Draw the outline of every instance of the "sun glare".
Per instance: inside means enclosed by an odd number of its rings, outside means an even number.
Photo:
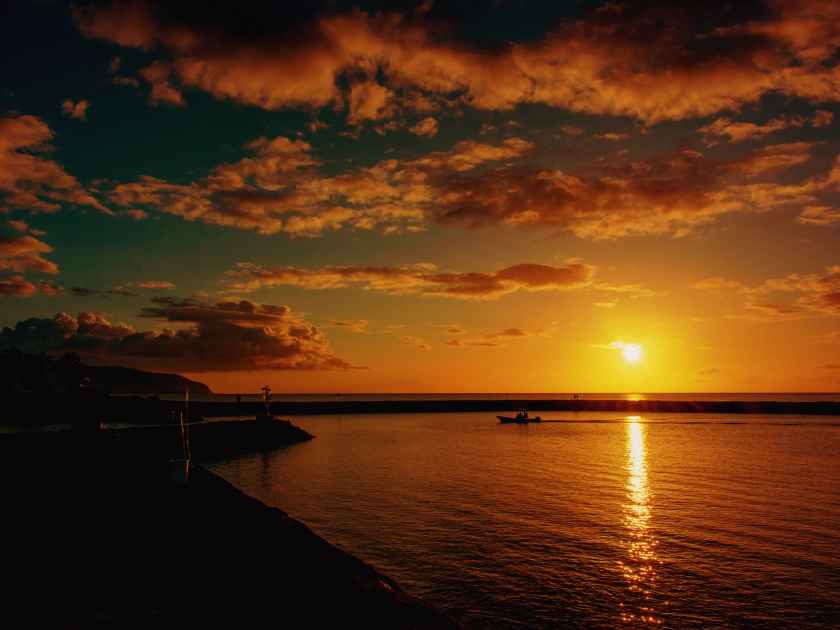
[[[642,347],[638,344],[624,344],[622,348],[623,359],[629,363],[640,363],[642,356]]]

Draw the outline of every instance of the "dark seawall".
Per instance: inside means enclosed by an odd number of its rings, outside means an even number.
[[[408,413],[478,412],[511,411],[525,408],[531,411],[574,411],[589,412],[596,411],[638,413],[728,413],[800,414],[840,415],[840,403],[832,402],[737,401],[629,400],[555,400],[533,399],[483,400],[464,400],[333,401],[305,402],[277,402],[270,405],[275,414],[289,415]],[[244,411],[239,415],[252,415],[263,406],[257,403],[194,403],[195,411],[207,417],[235,415],[237,410]]]
[[[532,412],[562,411],[567,412],[611,412],[633,414],[656,413],[756,414],[840,415],[840,403],[828,402],[741,401],[625,400],[552,400],[530,399],[488,400],[475,399],[471,400],[433,400],[361,401],[347,400],[300,402],[279,401],[271,403],[272,413],[283,416],[326,415],[473,412],[515,411],[524,408]],[[190,405],[194,413],[204,417],[251,416],[261,412],[264,406],[259,403],[212,402],[195,402]],[[176,403],[158,401],[177,410],[183,406]]]
[[[25,432],[14,434],[0,434],[0,453],[17,459],[34,458],[49,461],[53,459],[60,460],[65,457],[67,452],[94,453],[97,458],[113,463],[122,459],[141,467],[148,461],[157,462],[184,457],[179,427],[175,424],[168,426],[142,426],[133,428],[77,431]],[[260,422],[253,420],[233,420],[192,424],[187,429],[193,460],[200,461],[223,459],[288,446],[313,439],[311,434],[287,421],[279,420]]]
[[[840,402],[738,401],[632,400],[619,399],[607,400],[553,400],[521,398],[517,399],[395,400],[368,401],[354,400],[312,401],[303,402],[275,401],[271,403],[271,412],[279,416],[471,412],[513,411],[524,408],[534,412],[609,412],[629,414],[664,413],[834,415],[840,415]],[[184,403],[137,396],[89,397],[18,395],[4,401],[3,423],[24,426],[30,425],[72,423],[75,418],[108,422],[121,422],[133,424],[173,424],[184,409]],[[264,411],[264,404],[256,402],[214,402],[192,401],[189,406],[190,419],[247,416],[254,417]]]

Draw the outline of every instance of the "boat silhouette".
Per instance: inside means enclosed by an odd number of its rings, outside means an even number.
[[[530,417],[527,410],[522,409],[514,417],[507,416],[497,416],[501,424],[526,424],[543,422],[540,416]]]

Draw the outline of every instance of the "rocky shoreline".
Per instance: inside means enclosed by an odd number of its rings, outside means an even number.
[[[27,627],[144,627],[176,624],[247,627],[269,623],[281,627],[331,627],[337,623],[351,627],[396,628],[457,628],[458,624],[426,603],[405,593],[395,582],[367,564],[320,538],[302,523],[244,493],[200,466],[194,467],[186,484],[171,480],[167,442],[160,433],[173,429],[144,428],[92,433],[67,432],[14,435],[0,438],[3,474],[9,490],[4,498],[5,583],[2,618],[24,621]],[[193,433],[194,455],[213,459],[251,450],[259,436],[273,435],[273,446],[311,439],[310,435],[288,423],[209,423]]]

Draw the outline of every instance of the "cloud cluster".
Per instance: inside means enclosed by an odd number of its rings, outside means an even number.
[[[708,146],[712,146],[724,139],[734,143],[760,139],[768,135],[785,129],[800,128],[809,125],[816,128],[831,125],[834,119],[833,113],[826,110],[817,110],[813,117],[809,120],[801,116],[782,116],[761,124],[744,121],[735,121],[725,117],[719,118],[709,124],[698,129],[698,132],[705,136],[705,142]]]
[[[836,163],[830,172],[793,184],[782,185],[765,179],[810,160],[815,143],[796,142],[763,146],[731,160],[713,159],[696,150],[684,149],[638,161],[621,154],[576,173],[542,168],[526,161],[536,148],[534,143],[514,136],[493,144],[468,139],[457,143],[449,150],[432,152],[414,159],[382,161],[370,167],[353,169],[329,176],[323,174],[308,142],[279,138],[260,138],[245,147],[254,154],[233,163],[220,164],[205,178],[184,185],[146,176],[113,186],[107,193],[110,203],[131,210],[140,205],[194,220],[252,230],[265,234],[283,232],[293,236],[315,236],[345,227],[394,233],[423,230],[430,223],[476,227],[492,225],[551,228],[570,232],[581,238],[606,239],[648,234],[683,235],[728,213],[770,210],[785,205],[818,206],[824,193],[835,192],[840,184],[840,167]]]
[[[29,272],[52,274],[57,274],[60,270],[55,263],[43,257],[43,255],[51,252],[53,248],[46,243],[28,234],[23,236],[0,237],[0,271]]]
[[[432,117],[426,117],[410,128],[411,133],[423,137],[433,137],[437,134],[439,129],[437,120]]]
[[[798,216],[797,221],[801,224],[822,226],[840,222],[840,209],[829,206],[821,205],[812,205],[805,208]]]
[[[519,290],[534,291],[570,290],[586,287],[591,283],[595,268],[578,260],[569,260],[562,267],[537,264],[519,264],[493,272],[446,272],[429,263],[401,267],[339,266],[309,269],[294,267],[269,268],[249,263],[238,263],[235,269],[228,272],[226,291],[234,293],[241,293],[279,286],[292,286],[318,290],[346,288],[350,287],[396,295],[420,295],[466,299],[494,299]]]
[[[29,280],[21,274],[26,273],[58,274],[60,267],[43,255],[52,252],[52,247],[32,235],[33,231],[24,221],[11,221],[11,226],[19,232],[29,232],[22,235],[6,237],[0,235],[0,296],[30,297],[36,294],[54,295],[62,291],[61,287],[49,281],[43,280],[35,282]]]
[[[62,291],[61,287],[51,282],[42,280],[34,283],[19,275],[13,275],[5,278],[0,278],[0,296],[30,297],[39,293],[46,295],[56,295]]]
[[[579,112],[633,116],[648,122],[708,115],[724,110],[735,110],[772,92],[818,101],[838,101],[840,74],[835,53],[840,45],[840,6],[832,0],[760,0],[744,3],[637,1],[604,4],[577,17],[549,24],[540,37],[485,47],[462,37],[464,19],[432,4],[422,10],[365,12],[262,3],[234,9],[219,5],[196,11],[191,4],[131,0],[87,5],[74,10],[82,34],[158,54],[160,58],[142,76],[160,95],[178,85],[210,92],[214,96],[268,109],[296,106],[344,108],[351,122],[390,116],[403,101],[455,96],[458,102],[489,110],[506,110],[523,103],[538,103]]]
[[[24,115],[0,118],[0,214],[19,209],[35,213],[59,211],[61,203],[67,203],[90,206],[106,213],[110,212],[56,162],[40,155],[50,150],[48,143],[53,139],[53,133],[45,123],[35,116]]]
[[[776,320],[781,319],[795,319],[807,316],[820,315],[840,316],[840,265],[834,265],[826,268],[823,272],[808,274],[791,274],[778,278],[771,278],[758,285],[750,286],[739,281],[720,277],[711,277],[696,282],[692,287],[702,290],[733,290],[745,295],[745,307],[759,318]],[[792,295],[794,299],[783,299]]]
[[[697,151],[686,149],[644,160],[634,160],[618,157],[594,172],[577,174],[517,165],[452,176],[438,180],[437,204],[430,211],[437,222],[477,227],[496,224],[519,226],[552,227],[589,239],[607,239],[646,234],[669,234],[680,236],[723,215],[735,212],[764,211],[790,204],[814,204],[821,194],[838,190],[840,163],[836,163],[828,173],[812,177],[797,185],[783,185],[761,179],[810,160],[813,144],[800,142],[767,146],[730,161],[712,159]]]
[[[142,311],[142,316],[177,325],[139,332],[127,324],[113,323],[100,313],[84,312],[75,317],[61,312],[51,319],[33,318],[19,322],[12,328],[4,328],[0,335],[0,347],[15,347],[28,352],[77,351],[87,359],[101,363],[117,363],[152,369],[192,372],[257,370],[301,370],[344,369],[352,367],[331,352],[326,339],[319,330],[292,313],[288,307],[259,304],[247,301],[208,303],[192,299],[159,298]]]
[[[464,173],[491,164],[519,158],[533,150],[534,144],[518,138],[509,138],[494,146],[469,140],[457,143],[451,150],[434,152],[417,159],[403,162],[388,159],[373,166],[326,176],[316,168],[320,163],[311,155],[311,146],[303,140],[292,140],[281,136],[271,139],[262,137],[244,146],[252,154],[235,162],[218,165],[203,179],[187,184],[175,184],[145,175],[135,182],[115,184],[107,193],[109,201],[116,206],[128,209],[144,206],[193,220],[257,231],[264,234],[283,232],[292,236],[315,236],[344,227],[369,230],[378,228],[387,233],[422,229],[426,214],[424,208],[433,202],[440,191],[431,182],[450,173]]]

